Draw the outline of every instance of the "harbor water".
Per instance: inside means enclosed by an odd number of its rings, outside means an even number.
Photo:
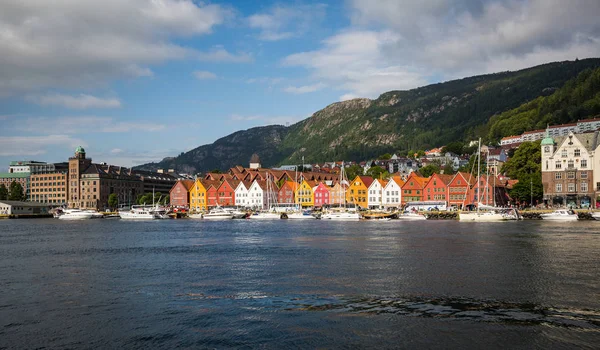
[[[588,221],[565,223],[534,221],[491,223],[463,223],[455,221],[386,222],[276,221],[231,220],[227,221],[171,220],[132,222],[105,219],[74,222],[51,219],[0,220],[0,348],[266,348],[270,349],[309,348],[597,348],[600,343],[600,222]]]

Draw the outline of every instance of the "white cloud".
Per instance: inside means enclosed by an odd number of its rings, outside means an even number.
[[[40,96],[29,96],[27,99],[35,103],[45,106],[51,105],[60,106],[72,109],[103,108],[117,108],[121,107],[121,103],[119,99],[115,98],[101,98],[85,94],[74,96],[59,94],[48,94]]]
[[[252,28],[260,30],[258,38],[265,41],[275,41],[287,39],[300,36],[307,32],[315,25],[323,20],[325,16],[326,5],[322,4],[302,5],[297,4],[293,6],[288,6],[278,5],[274,6],[264,13],[259,13],[248,17],[248,25]]]
[[[196,79],[201,80],[208,80],[215,79],[217,78],[216,74],[213,73],[208,71],[194,71],[193,74]]]
[[[265,84],[274,85],[281,83],[284,79],[280,77],[259,77],[255,78],[251,78],[246,80],[246,83],[251,84],[257,83],[261,84]]]
[[[169,60],[191,57],[210,58],[215,56],[215,52],[203,53],[177,43],[175,39],[208,34],[217,26],[225,22],[231,16],[232,11],[220,5],[206,4],[189,0],[107,0],[101,1],[89,0],[37,1],[5,0],[1,4],[0,20],[0,96],[33,91],[51,87],[65,87],[74,88],[94,86],[104,84],[114,78],[152,76],[152,72],[147,66]],[[220,58],[229,58],[228,63],[247,58],[229,54],[224,50],[217,52]]]
[[[323,89],[327,85],[323,83],[317,83],[315,84],[296,87],[294,86],[289,86],[285,88],[284,87],[284,91],[289,93],[296,94],[301,94],[314,92]]]
[[[85,142],[80,139],[65,135],[48,135],[46,136],[16,136],[0,137],[0,156],[13,156],[17,157],[22,156],[37,156],[45,154],[51,149],[58,147],[65,148],[69,148],[73,149],[77,146],[88,146]]]
[[[222,48],[216,48],[209,51],[203,52],[197,52],[193,55],[200,61],[209,62],[218,62],[223,63],[227,62],[232,63],[245,63],[254,61],[252,55],[247,53],[243,53],[233,54],[229,52]]]
[[[67,117],[33,117],[25,118],[20,122],[13,126],[16,130],[35,133],[42,131],[46,133],[64,133],[71,134],[94,133],[102,132],[107,133],[120,133],[136,131],[154,132],[164,130],[167,126],[161,124],[146,122],[123,122],[111,117],[85,116],[71,116]]]
[[[287,56],[283,61],[283,65],[305,67],[310,73],[313,80],[343,91],[341,99],[356,97],[374,97],[388,90],[408,89],[427,84],[432,76],[443,80],[484,73],[520,69],[547,62],[600,56],[600,22],[596,19],[600,11],[600,1],[576,0],[568,3],[558,0],[530,0],[526,1],[506,0],[477,1],[467,0],[450,1],[440,0],[423,1],[419,0],[350,0],[352,26],[324,40],[320,48]]]
[[[110,154],[118,154],[123,153],[123,150],[118,148],[114,148],[116,149],[112,149],[110,152]]]

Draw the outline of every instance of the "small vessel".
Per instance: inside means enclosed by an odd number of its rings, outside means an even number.
[[[389,220],[396,216],[396,214],[391,212],[381,211],[367,211],[362,215],[364,219],[371,220]]]
[[[289,212],[281,214],[281,218],[284,219],[318,219],[319,217],[309,210],[305,210],[303,211],[299,211]]]
[[[561,209],[562,210],[556,210],[550,213],[548,213],[540,214],[540,217],[544,220],[566,221],[574,221],[578,220],[578,216],[574,211]]]
[[[251,219],[269,220],[276,219],[280,219],[282,215],[283,214],[278,212],[272,211],[263,211],[259,212],[256,212],[247,217]]]
[[[211,220],[216,219],[216,220],[223,219],[233,219],[233,212],[224,208],[217,206],[209,211],[208,213],[203,214],[203,219]]]
[[[600,212],[593,212],[591,215],[593,219],[598,220],[600,220]]]
[[[58,219],[63,220],[85,220],[90,219],[94,216],[93,212],[87,210],[73,209],[64,209],[62,214],[58,215]]]
[[[332,210],[322,214],[321,219],[326,220],[349,221],[357,221],[361,219],[360,215],[357,211],[339,210]]]
[[[465,221],[486,222],[492,222],[505,221],[509,219],[501,213],[494,211],[478,211],[474,212],[459,212],[459,221]]]
[[[92,217],[90,218],[95,219],[104,218],[104,214],[96,211],[94,210],[86,210],[84,211],[88,212],[92,214]]]
[[[159,219],[158,215],[155,212],[155,206],[135,205],[128,210],[119,210],[118,214],[122,219],[129,220],[150,220]]]
[[[424,220],[428,219],[425,216],[425,215],[414,212],[408,211],[404,211],[403,213],[397,216],[397,219],[405,221],[415,221]]]

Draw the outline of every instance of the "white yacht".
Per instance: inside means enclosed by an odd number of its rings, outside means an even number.
[[[64,209],[62,214],[58,215],[58,219],[63,220],[85,220],[90,219],[93,217],[94,213],[90,211],[86,210],[74,209]]]
[[[307,210],[303,211],[298,211],[290,212],[282,214],[282,218],[284,218],[283,214],[288,219],[318,219],[318,217],[316,216],[311,212]]]
[[[234,216],[232,211],[219,206],[217,207],[212,209],[207,213],[203,214],[203,219],[211,220],[216,219],[216,220],[229,219],[233,219]]]
[[[493,211],[477,211],[473,212],[459,212],[459,221],[485,222],[492,222],[505,221],[509,219],[506,216],[499,212]]]
[[[155,212],[155,206],[135,205],[128,210],[121,210],[118,212],[121,219],[130,220],[150,220],[159,219],[158,215]]]
[[[578,220],[578,215],[574,212],[571,210],[566,210],[562,209],[560,210],[556,210],[550,213],[548,213],[540,214],[540,217],[544,220],[566,221],[574,221]]]
[[[349,221],[357,221],[361,219],[360,215],[357,211],[339,210],[332,210],[325,213],[321,216],[321,219],[326,220]]]
[[[252,219],[268,220],[279,219],[281,218],[282,213],[277,212],[273,211],[263,211],[261,212],[257,212],[250,215],[249,218]]]
[[[591,217],[592,215],[592,218],[596,220],[600,220],[600,212],[592,212]]]
[[[425,215],[414,212],[408,211],[404,211],[403,213],[398,215],[397,219],[405,221],[417,221],[424,220],[428,219],[425,216]]]

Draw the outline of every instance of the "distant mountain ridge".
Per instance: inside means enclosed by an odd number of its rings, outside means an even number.
[[[568,121],[595,114],[595,92],[600,93],[600,87],[596,86],[596,80],[590,78],[600,66],[600,58],[550,63],[514,72],[504,72],[477,76],[430,85],[405,91],[389,91],[372,100],[364,98],[334,103],[315,113],[310,117],[289,127],[278,125],[253,128],[237,132],[219,139],[212,144],[198,147],[177,157],[164,158],[161,162],[141,165],[135,168],[149,170],[170,168],[189,173],[204,172],[214,169],[225,170],[235,165],[246,165],[253,153],[259,154],[263,167],[290,163],[299,164],[303,155],[307,164],[332,160],[362,160],[376,157],[381,154],[433,148],[454,141],[469,140],[480,136],[493,141],[514,131],[539,126],[539,119]],[[581,85],[585,85],[585,96],[580,99],[561,98],[561,110],[566,110],[558,117],[549,118],[547,113],[521,124],[521,128],[510,128],[494,125],[516,115],[514,111],[535,100],[550,99],[557,93],[567,94],[563,88],[569,81],[571,94]],[[580,106],[576,114],[569,107],[576,103]]]

